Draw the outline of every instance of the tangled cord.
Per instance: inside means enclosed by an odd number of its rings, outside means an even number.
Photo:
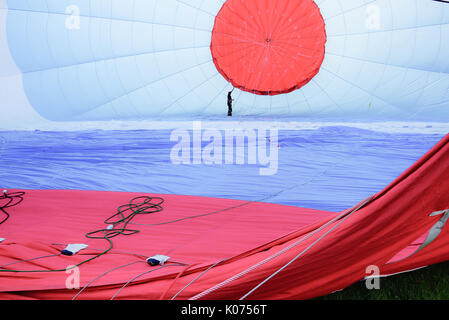
[[[140,232],[140,230],[131,229],[127,229],[128,225],[145,226],[155,226],[175,223],[189,219],[199,218],[220,213],[247,205],[261,200],[265,200],[273,197],[285,191],[297,187],[295,186],[286,188],[276,193],[255,201],[248,201],[240,204],[204,214],[196,215],[174,220],[153,224],[141,224],[133,223],[132,220],[138,215],[144,215],[156,213],[163,211],[162,205],[165,200],[160,197],[141,196],[133,198],[128,204],[120,206],[115,214],[106,219],[104,222],[109,227],[86,233],[85,237],[92,239],[101,239],[106,240],[109,244],[108,248],[92,257],[68,268],[55,270],[13,270],[3,268],[7,265],[0,266],[0,272],[28,273],[49,272],[64,272],[78,267],[86,263],[94,260],[110,252],[113,248],[113,243],[111,239],[119,235],[129,236]],[[0,198],[9,198],[8,202],[3,208],[7,208],[18,204],[23,201],[23,196],[26,192],[16,192]],[[12,204],[14,200],[10,198],[16,198],[20,199],[16,203]],[[2,223],[7,220],[10,215],[3,210],[7,217]],[[123,225],[119,228],[117,226],[121,224]],[[61,254],[56,254],[53,256],[58,256]],[[45,256],[37,259],[49,257]]]
[[[17,270],[3,269],[4,266],[0,266],[0,272],[30,273],[43,272],[62,272],[73,269],[98,258],[110,252],[113,248],[113,243],[111,239],[119,235],[129,236],[140,232],[140,230],[127,229],[128,224],[138,215],[145,215],[157,213],[163,210],[162,204],[165,200],[159,197],[141,196],[132,199],[128,204],[120,206],[115,214],[111,216],[103,222],[110,227],[87,233],[85,236],[91,239],[101,239],[105,240],[109,243],[109,247],[107,249],[92,257],[68,268],[55,270]],[[9,200],[7,204],[2,208],[7,208],[20,203],[23,199],[24,192],[19,192],[6,195]],[[13,203],[14,198],[19,198],[19,201]],[[8,218],[10,216],[2,209],[7,215]]]
[[[117,213],[111,216],[103,222],[111,227],[87,233],[85,237],[93,239],[104,239],[108,240],[119,235],[123,235],[128,236],[140,232],[140,230],[127,229],[128,224],[138,215],[145,215],[157,213],[163,210],[162,204],[165,199],[158,197],[141,196],[132,199],[129,204],[123,205],[118,208]],[[118,228],[115,227],[122,224],[122,227]],[[127,211],[132,211],[126,216]],[[154,200],[158,201],[155,203],[151,202]]]
[[[8,201],[4,204],[0,204],[0,211],[4,214],[4,218],[0,221],[0,225],[4,223],[10,218],[10,214],[5,210],[12,207],[13,207],[19,204],[23,201],[23,197],[25,194],[25,192],[18,192],[8,193],[5,189],[0,197],[0,201],[6,200]]]

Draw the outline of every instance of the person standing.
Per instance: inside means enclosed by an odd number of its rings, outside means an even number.
[[[233,113],[232,106],[234,99],[232,97],[232,92],[234,91],[234,87],[232,90],[233,91],[228,92],[228,99],[227,103],[228,107],[228,116],[232,116],[232,111]]]

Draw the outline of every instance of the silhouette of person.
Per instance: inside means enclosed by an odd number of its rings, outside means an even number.
[[[232,91],[228,92],[228,99],[227,103],[228,107],[228,116],[232,116],[232,112],[233,112],[232,108],[232,104],[234,100],[232,97],[232,93],[234,90],[233,88]]]

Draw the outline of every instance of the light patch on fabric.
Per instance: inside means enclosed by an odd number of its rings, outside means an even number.
[[[80,251],[88,247],[88,245],[84,244],[70,244],[62,251],[64,252],[71,253],[73,255],[77,254]]]

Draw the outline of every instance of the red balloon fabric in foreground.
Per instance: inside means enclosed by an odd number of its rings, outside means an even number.
[[[300,88],[309,82],[319,71],[324,58],[326,38],[325,23],[318,7],[313,0],[227,0],[216,17],[212,35],[211,50],[214,62],[219,72],[235,87],[245,91],[261,95],[276,95],[290,92]]]

